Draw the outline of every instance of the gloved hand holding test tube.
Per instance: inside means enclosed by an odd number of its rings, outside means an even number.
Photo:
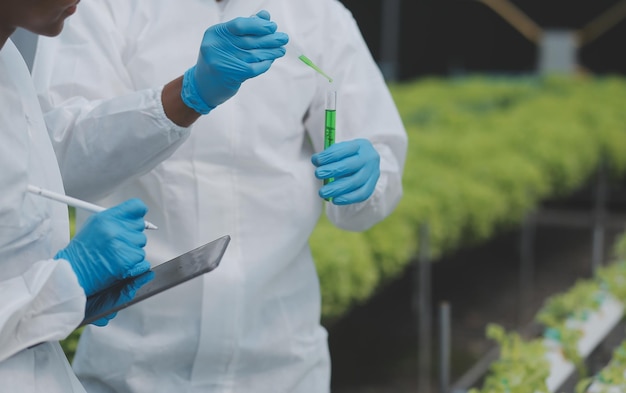
[[[380,175],[380,156],[370,140],[363,138],[345,140],[335,144],[336,102],[336,91],[326,91],[325,114],[324,150],[311,156],[312,163],[316,166],[315,175],[318,179],[323,179],[323,185],[319,192],[320,197],[337,205],[347,205],[364,201],[372,195]]]

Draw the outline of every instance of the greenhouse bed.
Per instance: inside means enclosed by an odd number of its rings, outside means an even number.
[[[584,361],[605,338],[618,326],[624,315],[626,299],[626,235],[622,235],[613,250],[619,261],[598,269],[593,278],[579,281],[565,293],[553,296],[547,300],[535,318],[544,328],[543,337],[527,340],[522,339],[517,332],[506,333],[502,327],[490,325],[486,334],[498,343],[500,350],[500,356],[496,361],[492,362],[482,387],[470,389],[469,393],[525,393],[529,391],[537,393],[558,392],[567,380],[575,376],[580,378],[577,388],[577,393],[583,393],[586,386],[598,381],[586,378],[587,370]],[[620,356],[622,371],[626,362],[626,347],[617,349],[615,354]],[[601,375],[600,382],[610,380],[605,373]]]

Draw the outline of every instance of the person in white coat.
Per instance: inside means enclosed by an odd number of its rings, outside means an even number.
[[[191,136],[166,160],[147,173],[139,165],[118,167],[111,159],[93,150],[121,143],[139,151],[150,144],[126,143],[146,132],[135,117],[147,107],[128,101],[120,112],[98,111],[102,141],[91,149],[79,138],[54,138],[67,189],[96,203],[114,203],[135,194],[145,200],[160,231],[148,234],[147,256],[155,264],[227,233],[233,237],[219,270],[123,311],[104,329],[85,329],[72,365],[89,392],[193,392],[318,393],[330,390],[330,363],[326,332],[320,322],[320,290],[308,240],[329,197],[325,212],[336,226],[353,231],[367,230],[392,212],[402,195],[401,180],[407,145],[407,135],[387,87],[349,11],[336,0],[152,0],[148,2],[103,0],[84,3],[84,12],[71,20],[59,41],[39,40],[33,72],[52,136],[64,134],[62,130],[82,126],[79,121],[68,126],[63,107],[91,106],[130,96],[138,91],[155,92],[196,62],[198,44],[207,26],[267,9],[276,25],[334,80],[332,84],[288,52],[265,73],[244,83],[236,95],[195,122]],[[336,144],[323,151],[325,100],[327,90],[337,90]],[[91,181],[92,175],[106,167],[107,178]],[[76,167],[89,156],[90,167]],[[333,177],[335,181],[323,186],[321,179]]]
[[[0,190],[0,322],[0,392],[41,393],[72,393],[85,391],[74,374],[58,341],[65,338],[76,329],[84,317],[86,297],[110,285],[116,280],[140,274],[149,269],[143,248],[147,239],[143,233],[146,205],[135,199],[92,216],[70,243],[67,205],[26,192],[28,185],[33,184],[61,193],[63,188],[59,169],[27,66],[9,37],[18,26],[40,34],[55,35],[59,33],[65,19],[76,10],[76,0],[1,0],[0,5]],[[97,324],[105,326],[109,318],[105,318]]]

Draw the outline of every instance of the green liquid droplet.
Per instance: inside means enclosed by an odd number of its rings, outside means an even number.
[[[308,58],[304,55],[300,55],[298,58],[304,63],[312,68],[327,79],[330,83],[334,80],[330,77],[316,65]]]

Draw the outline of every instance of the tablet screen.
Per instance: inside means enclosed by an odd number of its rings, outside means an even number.
[[[230,240],[230,236],[226,235],[159,265],[147,272],[134,278],[121,281],[109,288],[92,295],[87,298],[85,317],[80,326],[88,324],[138,302],[198,276],[213,270],[219,265]]]

